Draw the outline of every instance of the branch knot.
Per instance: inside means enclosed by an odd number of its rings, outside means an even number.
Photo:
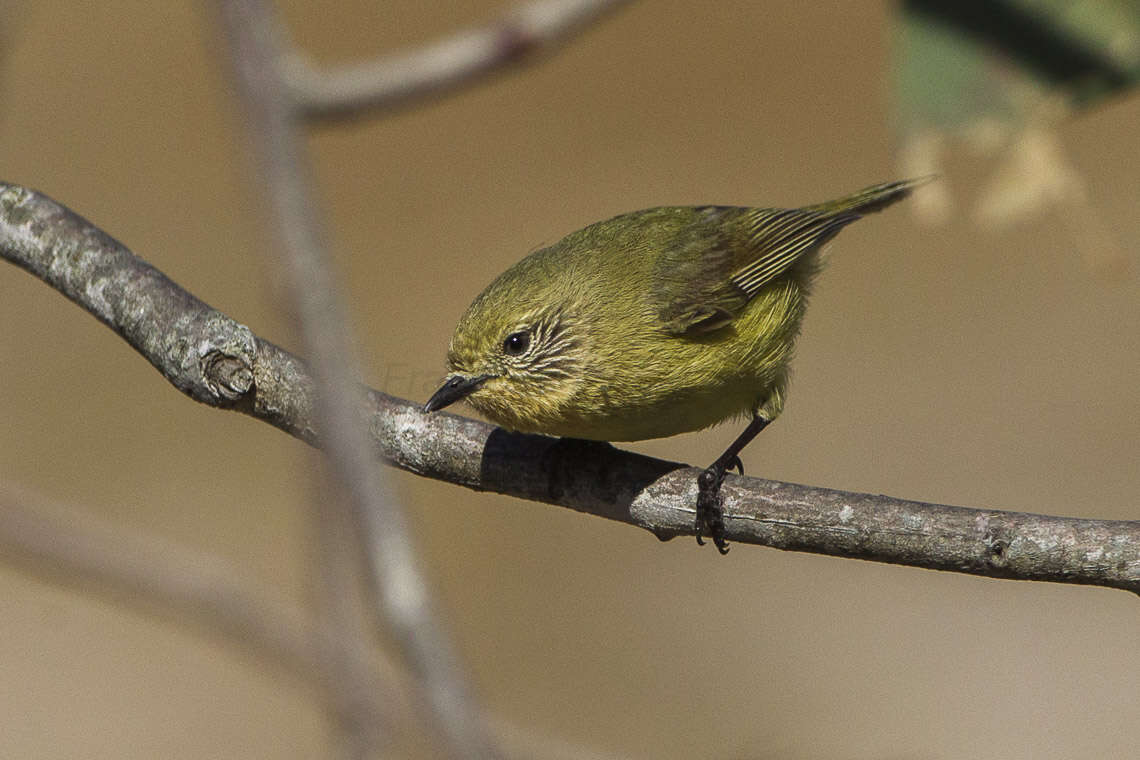
[[[198,368],[204,387],[214,397],[206,403],[223,404],[234,404],[252,391],[255,385],[253,366],[256,355],[256,338],[249,328],[217,312],[207,314],[197,348]]]
[[[239,357],[227,354],[219,350],[214,350],[207,353],[201,360],[201,370],[205,381],[212,392],[229,402],[236,402],[252,390],[254,382],[252,368]]]

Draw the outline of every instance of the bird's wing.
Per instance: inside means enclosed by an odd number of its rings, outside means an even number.
[[[743,263],[729,275],[732,283],[752,298],[766,285],[781,275],[806,254],[817,250],[848,224],[861,217],[856,213],[833,213],[804,209],[750,209],[744,214],[742,235]]]
[[[867,213],[876,212],[908,196],[916,188],[934,178],[928,177],[877,184],[836,200],[799,209],[785,209],[708,206],[686,209],[690,223],[677,233],[676,243],[660,254],[655,274],[654,292],[666,330],[679,335],[712,331],[731,323],[753,297],[797,263],[816,251],[844,227]]]
[[[860,217],[857,213],[830,213],[820,210],[794,209],[759,209],[732,207],[704,207],[693,211],[703,217],[703,234],[681,242],[673,252],[661,256],[655,277],[664,328],[673,334],[693,334],[710,332],[731,323],[753,297],[807,254],[815,251],[847,224]]]

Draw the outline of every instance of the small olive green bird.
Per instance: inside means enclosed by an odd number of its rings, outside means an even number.
[[[494,423],[512,430],[603,441],[627,441],[664,437],[708,427],[732,417],[751,416],[748,427],[698,479],[696,533],[699,544],[705,530],[722,554],[728,551],[719,490],[729,468],[744,472],[738,453],[782,411],[793,349],[822,246],[849,223],[900,200],[925,179],[875,185],[838,200],[797,209],[716,206],[662,207],[628,213],[587,227],[525,257],[494,280],[472,303],[455,329],[446,358],[450,375],[423,408],[429,413],[464,399]]]

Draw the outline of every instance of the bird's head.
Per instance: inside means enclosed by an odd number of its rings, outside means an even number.
[[[435,411],[464,399],[490,420],[509,429],[527,432],[552,432],[551,423],[564,415],[566,402],[572,398],[582,379],[584,342],[579,323],[562,303],[551,303],[549,298],[518,298],[507,288],[497,288],[493,285],[474,302],[459,323],[450,342],[447,362],[449,375],[425,405],[425,412]]]

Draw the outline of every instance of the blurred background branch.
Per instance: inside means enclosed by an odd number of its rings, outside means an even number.
[[[53,503],[35,493],[0,487],[0,549],[4,560],[46,580],[123,605],[177,624],[199,628],[203,633],[219,635],[244,652],[305,682],[335,714],[368,719],[358,730],[373,751],[411,743],[407,734],[423,720],[422,702],[410,697],[408,679],[387,661],[345,639],[343,629],[311,620],[308,614],[276,596],[270,588],[244,579],[241,569],[215,557],[87,515],[75,507]],[[614,756],[572,743],[558,741],[491,714],[485,719],[509,757],[555,760],[603,760]],[[351,667],[350,679],[341,669]]]
[[[369,740],[374,742],[411,721],[412,711],[392,668],[381,669],[377,657],[364,657],[344,639],[342,632],[314,622],[266,589],[244,579],[241,570],[220,559],[192,551],[155,536],[137,533],[28,493],[5,487],[0,492],[0,543],[4,560],[27,568],[38,575],[88,593],[96,593],[179,624],[221,634],[249,654],[289,671],[315,688],[334,713],[368,715]],[[344,680],[329,662],[351,658],[352,680]]]
[[[251,140],[260,167],[272,229],[278,241],[276,262],[285,273],[289,308],[297,321],[302,343],[313,364],[316,418],[329,464],[332,489],[313,489],[319,521],[330,511],[343,510],[343,514],[327,515],[331,528],[320,533],[324,588],[325,609],[341,626],[346,640],[355,640],[353,608],[344,601],[346,575],[340,552],[364,556],[374,620],[391,632],[418,684],[425,692],[437,734],[452,757],[491,758],[494,754],[459,660],[435,615],[431,592],[422,572],[402,507],[385,485],[360,416],[355,380],[359,375],[339,290],[329,262],[328,246],[311,189],[310,172],[301,134],[303,114],[290,97],[280,65],[289,47],[287,36],[268,0],[220,0],[219,5]],[[368,716],[362,714],[343,721],[347,756],[364,758],[374,751],[366,736]],[[335,664],[340,676],[351,681],[355,675],[349,663]],[[334,545],[339,537],[354,539],[346,546]]]
[[[415,98],[438,94],[467,85],[506,66],[515,64],[537,51],[552,48],[607,13],[627,4],[630,0],[535,0],[517,6],[498,20],[484,26],[470,29],[409,51],[385,56],[377,60],[334,68],[320,68],[297,52],[288,53],[282,60],[282,73],[299,107],[310,117],[351,117],[366,109],[387,109]]]

